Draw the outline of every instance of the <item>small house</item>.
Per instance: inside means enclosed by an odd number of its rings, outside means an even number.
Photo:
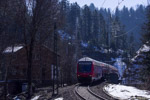
[[[10,46],[6,48],[3,52],[3,56],[1,68],[2,72],[1,76],[1,80],[5,80],[6,76],[9,81],[21,82],[22,83],[27,82],[27,71],[28,67],[27,52],[25,45],[13,45],[15,46]],[[48,84],[52,84],[53,74],[53,69],[55,68],[56,62],[54,58],[57,56],[57,61],[58,65],[59,59],[60,57],[50,49],[47,47],[43,45],[34,45],[34,47],[32,55],[32,72],[31,70],[32,81],[38,84],[42,84],[46,83]],[[29,48],[28,45],[27,48]]]

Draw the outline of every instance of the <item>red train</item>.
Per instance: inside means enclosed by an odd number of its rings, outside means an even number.
[[[83,57],[85,58],[81,58],[78,62],[77,67],[77,78],[80,83],[82,83],[86,82],[90,83],[97,80],[104,79],[108,80],[110,82],[114,83],[118,83],[119,74],[117,68],[116,68],[111,65],[101,62],[100,62],[88,57]]]

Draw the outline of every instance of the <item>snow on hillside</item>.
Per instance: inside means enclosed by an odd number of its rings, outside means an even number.
[[[59,98],[53,99],[56,100],[63,100],[63,98],[61,97]]]
[[[137,55],[138,54],[142,52],[148,52],[150,50],[150,46],[148,46],[145,44],[137,51]]]
[[[86,48],[87,46],[88,48],[88,43],[81,41],[81,46]]]
[[[108,94],[115,97],[119,99],[126,99],[130,100],[131,99],[135,99],[137,97],[143,97],[148,99],[149,100],[150,100],[150,91],[142,90],[140,90],[134,87],[122,85],[110,84],[106,86],[105,85],[104,89]]]
[[[37,99],[41,96],[39,95],[40,96],[36,96],[30,100],[39,100]]]
[[[120,77],[119,78],[121,81],[123,77],[123,74],[127,66],[126,65],[123,61],[122,63],[122,58],[116,58],[116,63],[115,61],[114,66],[118,69]]]
[[[131,61],[135,62],[135,61],[140,61],[141,62],[143,60],[142,58],[144,58],[144,55],[142,53],[149,52],[150,51],[150,46],[147,45],[145,44],[136,52],[137,55],[134,58],[131,59]],[[141,58],[141,57],[143,57]]]
[[[58,30],[58,33],[62,40],[68,40],[71,36],[69,34],[62,30]]]

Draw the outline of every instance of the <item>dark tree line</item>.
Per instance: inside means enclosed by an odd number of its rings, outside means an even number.
[[[142,38],[141,36],[142,45],[138,51],[136,53],[134,58],[132,58],[131,65],[129,67],[128,72],[129,72],[128,74],[130,78],[131,83],[135,84],[140,85],[141,88],[146,89],[150,89],[149,85],[150,79],[150,62],[149,64],[150,58],[150,6],[147,6],[146,8],[146,12],[145,17],[146,15],[145,22],[141,28]],[[130,42],[134,41],[133,40],[133,33],[132,33],[130,38]],[[133,45],[130,47],[133,47],[134,44],[130,44]],[[132,50],[129,52],[133,52]],[[136,80],[136,84],[135,82]]]
[[[76,27],[77,25],[78,27],[78,39],[80,43],[79,44],[81,48],[82,55],[86,55],[90,57],[89,52],[91,52],[91,55],[98,55],[93,53],[95,53],[95,51],[102,51],[103,48],[108,50],[108,52],[110,48],[113,52],[117,52],[120,49],[124,51],[124,56],[125,54],[127,58],[127,53],[128,53],[132,56],[133,56],[135,52],[140,46],[139,33],[140,35],[140,27],[144,21],[145,19],[145,7],[141,5],[136,7],[138,8],[135,10],[132,8],[129,9],[125,7],[121,10],[120,11],[117,7],[115,13],[111,13],[110,9],[102,9],[104,8],[99,9],[94,6],[94,3],[89,6],[85,5],[85,6],[81,8],[77,3],[73,3],[71,4],[66,0],[62,0],[63,12],[64,12],[65,26],[63,27],[64,31],[72,36],[75,36],[76,32],[75,33]],[[111,60],[109,59],[102,58],[98,59],[97,57],[93,56],[92,57],[99,60]],[[110,56],[116,57],[119,55],[115,54],[116,55],[112,54]],[[78,25],[76,24],[77,18],[79,22]],[[82,45],[85,44],[84,46]]]
[[[28,90],[28,98],[31,98],[32,78],[31,71],[32,73],[32,62],[34,45],[37,44],[44,44],[51,48],[53,47],[51,42],[52,40],[52,36],[54,28],[54,23],[60,23],[60,20],[58,16],[60,12],[59,13],[60,7],[59,2],[56,0],[12,0],[14,1],[8,0],[0,0],[0,38],[1,44],[0,49],[1,53],[0,54],[2,54],[4,49],[6,47],[18,44],[24,44],[24,45],[26,49],[26,53],[28,65],[27,70]],[[5,68],[5,74],[4,81],[6,82],[5,89],[5,95],[7,95],[7,79],[7,75],[9,71],[9,68]],[[1,62],[3,58],[1,55]]]
[[[147,52],[143,52],[142,55],[144,56],[142,56],[138,59],[143,59],[142,62],[136,62],[139,63],[141,66],[142,64],[141,72],[140,70],[141,74],[140,72],[141,77],[140,77],[142,81],[143,82],[145,87],[150,90],[150,85],[149,87],[150,79],[150,61],[149,63],[150,59],[150,6],[147,6],[146,11],[147,11],[146,16],[146,22],[143,28],[143,34],[144,32],[142,39],[142,41],[143,45],[147,46]]]
[[[77,46],[76,44],[72,44],[76,41],[78,41],[78,47],[79,47],[78,52],[80,52],[78,58],[84,56],[89,56],[95,59],[102,61],[110,61],[112,57],[113,58],[119,57],[123,57],[125,62],[128,63],[130,58],[134,57],[136,52],[142,44],[140,40],[142,31],[141,32],[141,27],[146,20],[146,14],[145,16],[146,11],[145,7],[141,5],[137,6],[137,8],[136,9],[124,7],[120,10],[121,9],[116,8],[115,13],[112,13],[110,9],[102,9],[104,8],[99,9],[94,6],[94,3],[89,6],[85,5],[84,7],[80,7],[77,3],[73,3],[71,4],[66,0],[62,0],[61,5],[63,9],[61,9],[63,13],[62,14],[62,18],[64,19],[64,23],[65,25],[61,28],[64,32],[64,34],[68,34],[68,38],[65,40],[66,48],[72,46],[73,50],[72,51],[68,52],[73,54],[75,51],[73,51]],[[72,68],[70,70],[74,68],[74,63],[72,63]],[[66,76],[67,78],[67,73],[64,73]],[[72,73],[73,75],[71,76],[75,76],[75,72],[74,74]],[[67,50],[63,50],[67,52],[68,48]],[[70,77],[69,73],[68,74]]]

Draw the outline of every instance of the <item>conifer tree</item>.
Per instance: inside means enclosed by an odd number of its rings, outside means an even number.
[[[93,13],[92,18],[92,34],[93,42],[92,40],[93,44],[97,44],[95,43],[99,41],[98,40],[99,29],[99,25],[98,12],[96,9]]]
[[[82,25],[83,31],[82,32],[83,36],[82,36],[84,41],[89,42],[90,44],[91,32],[91,24],[92,26],[91,21],[91,12],[88,6],[86,5],[85,5],[82,12],[83,16],[82,14]]]
[[[144,56],[142,56],[143,58],[142,66],[143,64],[142,73],[143,78],[142,76],[144,82],[148,85],[150,82],[150,50],[146,52],[143,52],[143,53]],[[144,33],[145,33],[143,36],[143,41],[142,41],[144,45],[146,45],[149,49],[150,47],[150,6],[148,6],[147,9],[147,23],[145,24],[144,31],[145,29]],[[148,86],[148,89],[150,89],[150,86]]]
[[[107,42],[106,44],[107,40],[106,27],[105,20],[102,14],[100,12],[99,15],[99,32],[98,39],[99,37],[98,41],[101,45],[102,47],[102,45],[105,46],[106,46]]]

